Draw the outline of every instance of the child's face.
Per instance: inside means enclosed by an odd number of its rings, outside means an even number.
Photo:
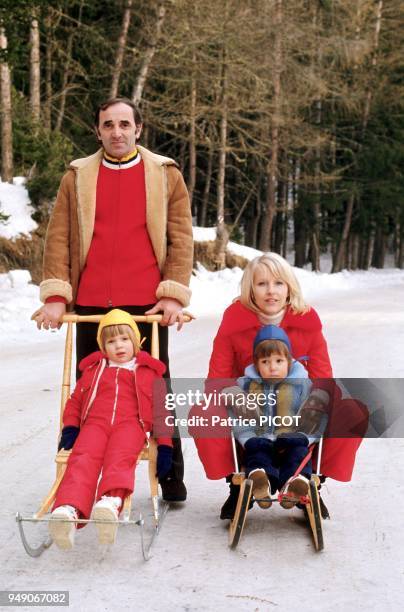
[[[284,356],[279,353],[272,353],[270,356],[258,358],[257,369],[262,379],[266,380],[269,379],[283,379],[287,377],[288,373],[289,366],[288,361]]]
[[[114,362],[123,363],[130,361],[134,357],[135,353],[134,347],[131,338],[126,334],[119,334],[108,339],[105,343],[105,352],[108,358]]]

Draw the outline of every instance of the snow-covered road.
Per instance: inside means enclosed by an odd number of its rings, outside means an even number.
[[[255,508],[249,513],[242,542],[234,553],[227,548],[227,528],[218,518],[218,511],[226,495],[224,483],[206,481],[191,440],[186,440],[186,478],[190,498],[183,507],[170,510],[149,562],[142,562],[137,527],[121,529],[115,548],[105,551],[98,547],[92,525],[79,533],[75,549],[66,554],[53,547],[38,559],[28,558],[20,542],[14,517],[16,511],[33,512],[46,493],[54,474],[53,458],[57,428],[63,340],[62,333],[49,334],[37,343],[38,333],[33,328],[22,344],[14,340],[8,346],[10,354],[1,358],[2,388],[0,444],[1,511],[0,590],[70,590],[70,610],[79,611],[114,610],[255,611],[298,609],[306,611],[401,610],[404,573],[404,530],[402,519],[404,441],[400,439],[365,440],[359,453],[352,483],[329,482],[323,491],[332,519],[324,524],[325,550],[319,554],[314,551],[310,534],[299,510],[285,511],[278,507],[265,511]],[[396,284],[392,282],[378,289],[363,286],[357,291],[332,290],[314,295],[311,301],[322,316],[336,376],[403,376],[404,316]],[[219,318],[201,317],[172,339],[172,376],[201,377],[206,373],[211,344]],[[148,511],[146,472],[144,464],[138,471],[135,507]],[[33,539],[38,538],[34,527],[29,527]]]

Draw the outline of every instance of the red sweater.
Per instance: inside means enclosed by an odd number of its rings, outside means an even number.
[[[143,161],[125,168],[124,164],[112,167],[101,164],[98,175],[96,197],[96,212],[93,236],[85,266],[81,275],[77,299],[77,304],[84,306],[99,306],[104,307],[130,305],[143,305],[156,303],[156,290],[161,278],[156,259],[146,226],[146,199]]]

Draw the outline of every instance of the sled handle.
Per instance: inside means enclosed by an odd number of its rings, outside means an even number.
[[[104,314],[96,315],[77,315],[77,314],[64,314],[60,322],[67,323],[74,323],[89,322],[98,323],[103,318]],[[135,322],[160,323],[164,315],[159,314],[157,315],[131,315]],[[187,312],[183,312],[184,322],[189,322],[196,317]]]

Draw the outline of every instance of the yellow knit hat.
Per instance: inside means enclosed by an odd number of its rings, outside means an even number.
[[[140,348],[142,342],[140,332],[137,325],[130,314],[122,310],[118,309],[114,309],[109,312],[100,320],[97,332],[97,342],[101,350],[103,350],[101,339],[102,330],[108,326],[117,325],[128,325],[133,331]]]

